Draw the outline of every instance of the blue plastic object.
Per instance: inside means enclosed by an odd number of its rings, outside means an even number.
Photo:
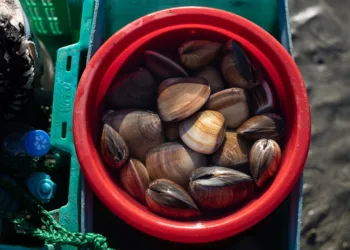
[[[50,137],[45,131],[41,130],[33,130],[24,134],[22,133],[13,133],[6,137],[4,141],[4,146],[6,151],[11,154],[19,156],[23,156],[28,155],[34,157],[40,157],[48,153],[50,149]]]
[[[27,178],[26,183],[28,189],[31,193],[31,194],[44,203],[48,203],[53,197],[55,195],[56,189],[56,184],[52,181],[50,176],[44,173],[40,172],[37,172],[32,174]]]

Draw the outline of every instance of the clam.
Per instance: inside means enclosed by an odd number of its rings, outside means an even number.
[[[145,111],[129,109],[125,109],[111,113],[105,117],[105,121],[119,133],[125,141],[129,149],[130,155],[132,157],[140,160],[144,162],[146,154],[149,150],[162,143],[164,140],[162,125],[161,121],[158,115],[150,111]]]
[[[249,143],[245,139],[241,138],[234,132],[226,132],[225,139],[221,146],[215,153],[210,156],[210,163],[215,166],[219,166],[233,168],[237,170],[237,168],[243,167],[248,165],[248,159],[250,147]]]
[[[214,110],[219,112],[224,115],[226,126],[230,128],[237,128],[241,124],[248,119],[249,115],[248,97],[245,90],[240,88],[229,88],[216,93],[210,96],[205,106],[206,109],[210,110]]]
[[[214,111],[208,110],[206,111],[199,112],[192,116],[180,122],[179,129],[180,136],[183,142],[189,147],[195,151],[200,153],[207,154],[211,154],[215,152],[221,145],[225,137],[225,121],[224,117],[221,113]]]
[[[156,106],[156,100],[158,85],[153,77],[145,68],[139,68],[132,73],[127,75],[117,82],[114,85],[108,92],[106,98],[107,101],[112,108],[119,109],[125,108],[146,109],[150,109],[154,110]]]
[[[157,99],[159,114],[163,121],[169,122],[172,121],[179,121],[184,119],[195,113],[197,111],[204,105],[208,98],[210,94],[210,90],[209,83],[205,79],[201,78],[171,78],[162,82],[158,90],[158,99]]]
[[[201,77],[207,80],[210,86],[211,92],[211,94],[213,94],[224,89],[224,84],[220,74],[218,70],[215,68],[211,66],[207,66],[196,74],[196,77]]]
[[[108,122],[113,115],[113,113],[116,111],[112,110],[108,109],[110,110],[106,110],[102,112],[102,119],[101,119],[103,123],[108,123]]]
[[[263,81],[262,84],[253,89],[250,95],[251,97],[252,109],[255,115],[257,115],[274,111],[276,107],[276,101],[274,97],[273,92],[269,84],[265,81]]]
[[[179,218],[187,218],[197,216],[200,214],[199,210],[193,200],[190,196],[182,187],[171,181],[164,179],[159,179],[152,182],[146,192],[146,202],[149,208],[156,213],[166,216],[170,217]]]
[[[259,187],[263,186],[270,178],[274,176],[279,166],[281,158],[281,151],[278,143],[273,140],[269,139],[260,139],[254,143],[249,155],[250,169],[254,180]]]
[[[145,62],[148,69],[155,75],[161,79],[165,79],[179,77],[187,77],[188,75],[186,71],[178,64],[169,58],[157,52],[149,50],[148,50],[144,52],[144,54]]]
[[[120,178],[122,186],[125,188],[128,193],[137,199],[142,202],[145,202],[145,193],[150,183],[150,178],[146,168],[143,163],[136,159],[131,158],[121,169],[120,174]]]
[[[241,172],[227,168],[215,166],[211,167],[204,167],[196,169],[191,175],[189,187],[190,193],[193,198],[199,206],[208,209],[223,209],[235,205],[237,205],[247,200],[254,192],[254,182],[251,177]]]
[[[101,153],[104,160],[108,165],[110,167],[113,169],[119,168],[128,160],[129,154],[129,150],[125,141],[124,140],[117,131],[116,131],[110,126],[106,124],[104,124],[102,132],[100,147]]]
[[[258,64],[250,58],[248,56],[241,46],[237,42],[230,40],[225,46],[224,55],[222,61],[221,67],[224,78],[228,84],[232,87],[238,87],[246,89],[250,89],[260,84],[261,82],[261,73]]]
[[[163,127],[165,132],[165,137],[170,141],[174,141],[180,138],[179,131],[179,123],[177,122],[173,122],[175,123],[163,123]]]
[[[248,139],[252,140],[256,140],[264,138],[267,139],[280,140],[284,133],[284,122],[282,118],[276,114],[269,113],[266,114],[255,116],[251,118],[246,121],[237,129],[237,133]]]
[[[190,69],[197,69],[204,66],[208,65],[216,56],[221,48],[221,44],[216,42],[203,40],[195,40],[186,42],[179,48],[179,52],[181,61],[184,66]]]
[[[162,178],[168,179],[184,187],[187,187],[189,181],[189,177],[192,171],[199,167],[207,165],[207,159],[205,156],[194,151],[182,144],[177,142],[169,142],[160,145],[150,150],[147,155],[146,160],[146,166],[150,176],[152,180]]]

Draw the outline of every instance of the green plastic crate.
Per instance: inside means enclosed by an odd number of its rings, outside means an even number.
[[[32,32],[44,42],[49,52],[54,59],[59,48],[73,43],[79,41],[79,36],[82,11],[82,4],[83,0],[20,0],[22,6],[26,14],[32,30]]]
[[[81,211],[84,211],[84,202],[81,202],[81,185],[82,175],[76,157],[72,135],[72,113],[76,88],[81,71],[79,67],[83,68],[86,62],[86,57],[89,45],[93,19],[94,7],[94,0],[85,0],[82,12],[81,31],[81,35],[79,41],[75,44],[59,49],[57,53],[56,70],[53,104],[51,131],[51,143],[52,149],[55,154],[59,168],[69,168],[69,183],[68,200],[67,204],[57,209],[50,212],[59,222],[63,226],[68,230],[74,232],[85,231],[84,225]],[[18,246],[0,245],[0,250],[38,250],[49,249],[72,250],[77,248],[68,246],[58,246],[48,245],[40,247],[30,247]]]

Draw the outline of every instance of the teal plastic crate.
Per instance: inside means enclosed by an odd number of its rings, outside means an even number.
[[[291,54],[292,53],[291,38],[288,15],[288,5],[287,0],[219,0],[215,1],[203,0],[109,0],[84,0],[80,39],[78,43],[60,49],[58,53],[54,95],[53,117],[52,124],[52,135],[53,145],[61,155],[71,157],[70,195],[68,205],[59,210],[60,223],[73,231],[92,231],[101,233],[108,237],[112,247],[120,249],[131,249],[135,250],[148,248],[157,249],[230,249],[231,243],[235,242],[235,237],[222,242],[211,244],[205,246],[176,244],[153,238],[140,232],[124,223],[107,210],[97,199],[92,196],[91,192],[81,176],[72,141],[72,113],[78,78],[85,64],[85,55],[88,61],[90,57],[108,37],[124,25],[145,14],[165,8],[189,5],[196,5],[220,8],[243,16],[253,21],[275,36]],[[255,227],[244,234],[260,234],[265,240],[267,249],[292,250],[299,250],[302,195],[301,191],[302,183],[302,177],[291,193],[275,212]],[[27,249],[16,247],[12,248],[0,246],[0,250],[5,249],[14,250]],[[54,246],[46,246],[47,250]],[[109,229],[114,226],[114,230]],[[273,241],[273,245],[269,245]]]
[[[90,200],[86,200],[86,207],[90,209],[94,206],[94,216],[86,217],[87,222],[94,225],[93,231],[104,234],[110,241],[111,246],[120,249],[131,249],[135,250],[142,249],[180,249],[184,250],[207,249],[236,249],[232,246],[243,237],[251,235],[260,236],[264,245],[264,249],[293,250],[300,250],[300,228],[302,208],[302,177],[291,193],[279,207],[266,219],[250,230],[237,237],[216,243],[203,245],[189,245],[166,242],[152,237],[140,232],[126,224],[106,209],[96,197],[93,202]],[[119,29],[139,17],[158,10],[166,8],[182,6],[195,5],[213,7],[223,9],[243,16],[253,21],[266,30],[281,42],[284,47],[292,54],[292,47],[288,13],[288,0],[219,0],[215,1],[199,0],[156,0],[152,1],[142,0],[134,0],[130,1],[120,0],[99,0],[99,7],[95,13],[96,19],[99,22],[93,24],[99,32],[92,36],[91,46],[97,47]],[[114,227],[116,230],[109,230]]]
[[[59,49],[57,53],[56,70],[53,104],[51,131],[51,145],[59,168],[69,168],[69,179],[68,200],[67,204],[50,212],[64,228],[72,232],[85,232],[84,217],[85,202],[81,202],[82,193],[82,176],[75,152],[72,135],[72,113],[76,89],[80,74],[86,63],[86,56],[88,52],[90,39],[92,32],[92,27],[95,3],[94,0],[85,0],[82,11],[81,31],[79,41],[72,45]],[[72,250],[77,248],[68,246],[49,245],[33,247],[0,245],[0,250],[42,250],[47,249]],[[31,0],[32,4],[35,1]]]

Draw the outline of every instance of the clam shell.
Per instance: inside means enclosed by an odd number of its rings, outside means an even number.
[[[102,157],[109,167],[113,169],[119,168],[128,160],[129,154],[129,150],[126,143],[119,133],[115,131],[112,127],[106,124],[104,124],[101,137],[100,149],[101,151]]]
[[[252,106],[252,109],[255,115],[272,112],[275,110],[276,106],[276,101],[272,90],[270,85],[265,81],[263,81],[262,84],[253,89],[251,93],[250,94]]]
[[[136,159],[131,158],[121,169],[120,174],[120,178],[122,186],[126,189],[127,192],[138,200],[144,203],[145,201],[145,193],[150,183],[150,178],[146,168],[143,164],[143,163]]]
[[[241,46],[237,42],[230,40],[226,46],[225,44],[225,53],[223,57],[221,67],[224,78],[228,84],[232,87],[237,87],[246,89],[250,89],[260,84],[261,82],[261,71],[258,64],[255,60],[251,60]]]
[[[152,182],[146,192],[146,202],[149,208],[154,212],[165,216],[177,218],[187,218],[191,217],[198,216],[200,213],[196,205],[193,200],[190,196],[182,187],[171,181],[164,179],[159,179]]]
[[[245,122],[237,129],[237,133],[248,139],[252,140],[256,140],[264,138],[269,139],[277,140],[281,139],[284,133],[284,120],[278,115],[271,113],[255,116],[251,118]]]
[[[250,152],[249,159],[250,165],[250,169],[255,182],[256,182],[257,186],[262,187],[268,180],[274,176],[279,166],[281,158],[281,150],[277,142],[273,140],[269,139],[261,139],[255,142]]]
[[[138,68],[137,70],[132,73],[127,75],[117,82],[114,83],[113,87],[110,88],[107,94],[106,99],[110,107],[116,109],[130,108],[141,109],[150,109],[155,110],[156,106],[156,101],[158,85],[153,77],[147,70],[142,68]]]
[[[163,127],[165,132],[165,136],[167,140],[172,141],[174,141],[180,138],[179,131],[179,123],[175,122],[173,123],[163,123]]]
[[[158,99],[157,99],[159,114],[163,121],[169,122],[172,121],[179,121],[184,119],[195,113],[197,111],[203,106],[209,97],[210,93],[210,88],[208,83],[205,79],[201,78],[171,78],[162,82],[158,90]]]
[[[225,121],[224,117],[221,113],[214,111],[208,110],[206,111],[199,112],[192,116],[180,122],[179,129],[180,136],[183,142],[189,147],[195,151],[204,154],[211,154],[215,152],[221,145],[224,140],[225,136]]]
[[[169,142],[160,145],[154,148],[148,152],[146,160],[146,166],[148,170],[150,176],[153,180],[157,179],[162,178],[168,179],[184,187],[187,187],[189,181],[189,177],[192,171],[199,167],[207,165],[207,159],[205,156],[194,151],[182,144],[177,142]]]
[[[197,69],[204,66],[208,65],[216,56],[220,50],[221,44],[216,42],[203,40],[195,40],[186,42],[179,48],[179,52],[181,61],[184,66],[190,69]]]
[[[149,50],[148,50],[144,52],[144,55],[146,66],[153,74],[161,79],[165,79],[179,77],[187,77],[188,75],[186,71],[179,65],[175,62],[169,58],[157,52]]]
[[[207,80],[210,86],[211,92],[211,94],[213,94],[220,91],[224,89],[224,83],[222,79],[219,71],[215,68],[211,66],[207,66],[196,74],[196,77],[201,77]]]
[[[247,141],[240,137],[234,132],[226,132],[225,140],[219,149],[215,153],[210,156],[210,161],[212,165],[232,168],[237,170],[242,168],[248,165],[248,160],[250,145]]]
[[[157,114],[149,111],[146,111],[127,109],[111,112],[106,118],[105,116],[105,121],[119,133],[125,141],[129,149],[130,156],[144,162],[147,152],[151,149],[160,144],[164,142],[164,138],[161,120]]]
[[[230,128],[236,128],[249,118],[249,114],[248,97],[245,90],[240,88],[229,88],[231,89],[226,89],[216,93],[210,96],[205,106],[206,109],[210,110],[214,110],[219,112],[224,115],[226,126]]]
[[[254,192],[254,181],[250,176],[235,170],[227,168],[214,166],[215,167],[204,167],[196,169],[191,175],[189,187],[190,193],[193,198],[200,207],[208,209],[223,209],[235,205],[237,205],[247,200]]]

